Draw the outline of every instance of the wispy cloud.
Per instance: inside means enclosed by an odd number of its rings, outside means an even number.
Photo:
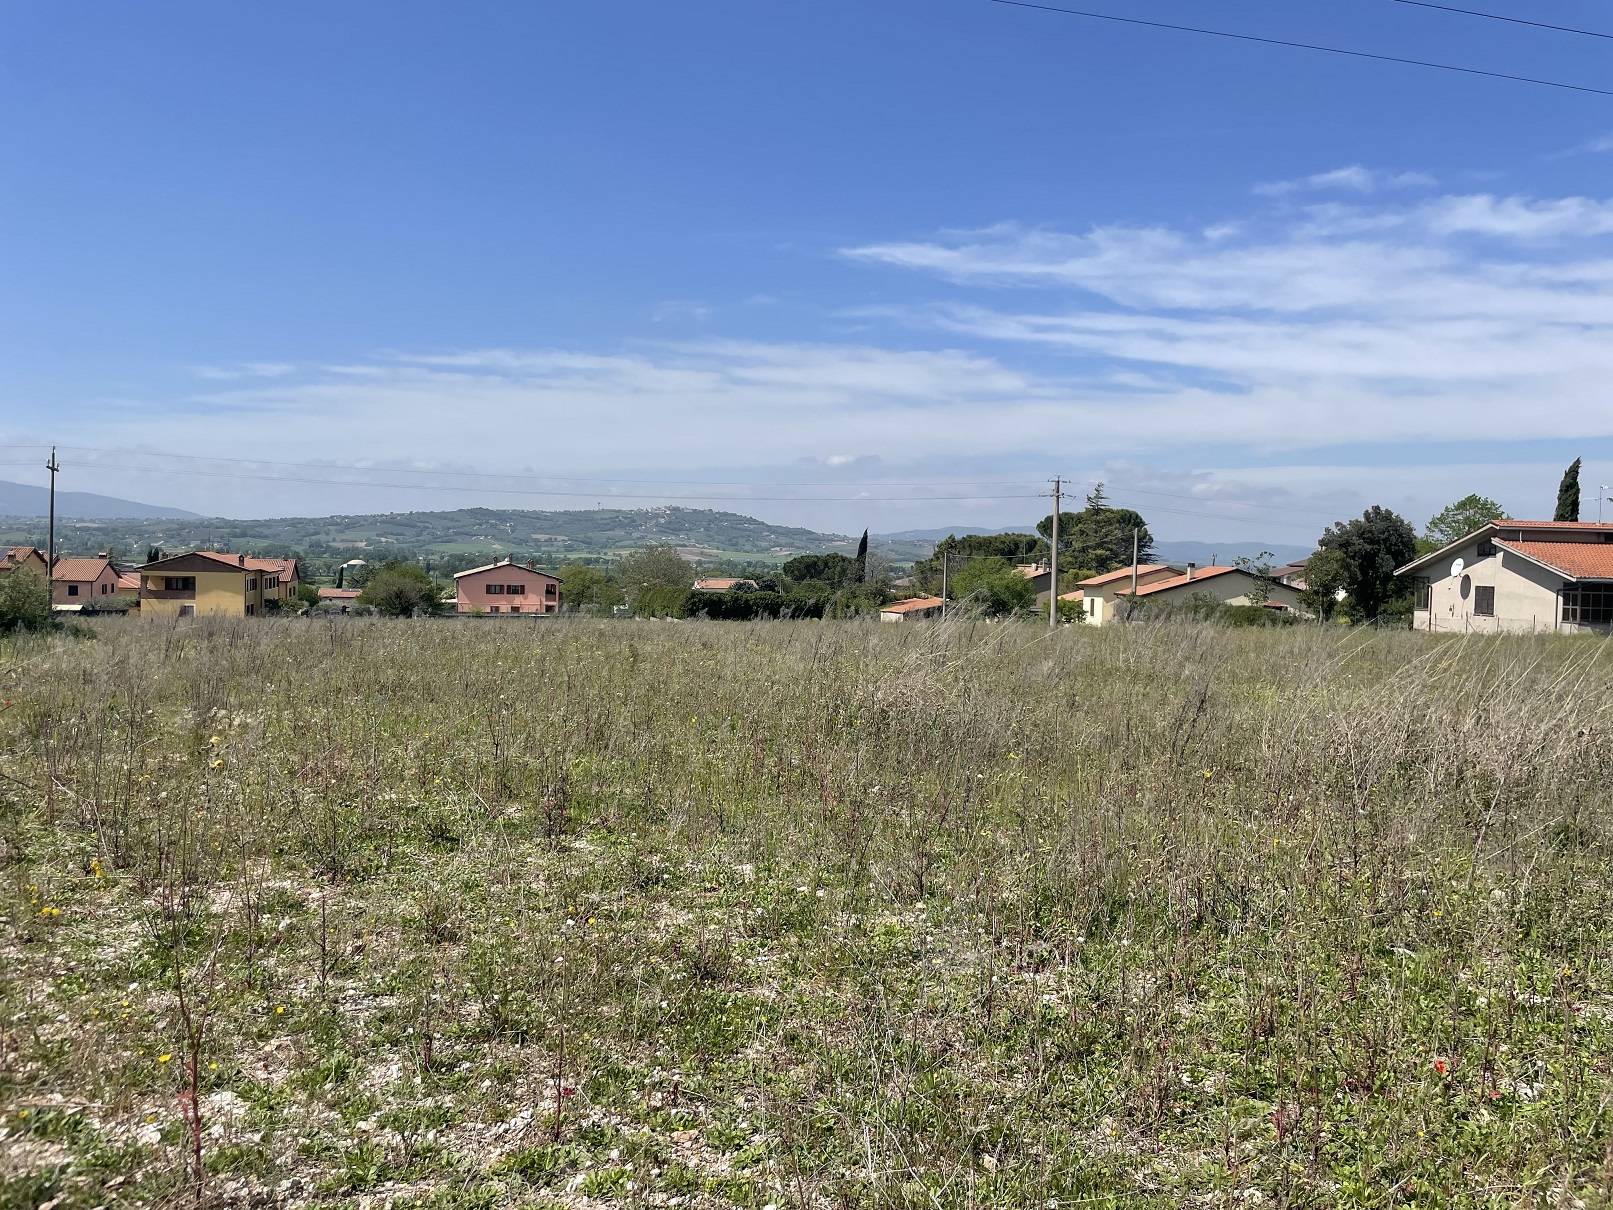
[[[281,378],[295,373],[297,367],[291,364],[278,362],[248,362],[231,365],[200,366],[192,367],[192,372],[198,379],[224,381],[258,378]]]
[[[1299,193],[1337,191],[1368,195],[1387,190],[1430,188],[1438,183],[1432,176],[1419,172],[1386,172],[1355,164],[1294,179],[1259,183],[1252,188],[1256,194],[1272,197],[1284,197]]]

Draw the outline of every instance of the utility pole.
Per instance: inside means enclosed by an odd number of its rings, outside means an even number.
[[[940,616],[944,621],[946,604],[948,593],[948,577],[949,549],[943,544],[942,551],[943,564],[942,571],[942,586]]]
[[[52,446],[49,460],[45,466],[50,475],[49,489],[47,549],[47,585],[53,588],[55,553],[55,504],[56,476],[59,469],[56,454],[56,447]]]
[[[1061,478],[1056,476],[1052,481],[1053,487],[1052,495],[1053,503],[1050,555],[1049,630],[1056,628],[1058,607],[1058,562],[1059,528],[1061,505]]]
[[[1138,586],[1139,570],[1138,566],[1139,548],[1139,541],[1138,530],[1134,527],[1133,534],[1133,551],[1131,565],[1131,594],[1134,599]]]
[[[1602,523],[1603,517],[1603,505],[1609,486],[1610,485],[1599,485],[1598,508],[1598,524]]]

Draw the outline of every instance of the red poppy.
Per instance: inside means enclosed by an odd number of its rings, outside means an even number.
[[[1443,1076],[1447,1074],[1448,1070],[1448,1065],[1445,1059],[1435,1059],[1432,1064],[1433,1068],[1439,1075]]]
[[[560,1090],[560,1095],[564,1098],[569,1098],[575,1095],[578,1090],[572,1086],[562,1086]]]

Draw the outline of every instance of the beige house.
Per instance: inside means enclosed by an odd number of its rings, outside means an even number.
[[[1064,594],[1063,599],[1080,600],[1084,606],[1088,624],[1103,625],[1116,619],[1118,606],[1121,597],[1132,592],[1133,568],[1127,568],[1092,577],[1078,583],[1078,591]],[[1185,570],[1171,565],[1150,563],[1140,565],[1135,569],[1137,585],[1141,586],[1181,576]]]
[[[1494,521],[1450,544],[1397,569],[1396,574],[1413,580],[1417,588],[1413,628],[1439,633],[1555,632],[1574,633],[1607,633],[1613,630],[1613,523],[1501,520]]]
[[[1194,598],[1207,598],[1221,605],[1236,606],[1260,605],[1273,610],[1303,613],[1300,589],[1234,566],[1211,566],[1200,569],[1190,562],[1182,575],[1153,581],[1139,586],[1135,594],[1138,601],[1150,606],[1163,605],[1171,606],[1184,605]]]
[[[880,612],[880,621],[896,623],[907,621],[938,618],[942,615],[945,603],[941,597],[920,597],[892,603],[883,607]]]

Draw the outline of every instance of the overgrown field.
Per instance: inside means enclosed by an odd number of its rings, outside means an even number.
[[[1015,625],[367,622],[106,623],[97,640],[19,639],[0,650],[0,1206],[182,1205],[895,1207],[1598,1206],[1613,1202],[1613,898],[1610,866],[1613,667],[1600,642],[1152,624],[1094,632]]]

